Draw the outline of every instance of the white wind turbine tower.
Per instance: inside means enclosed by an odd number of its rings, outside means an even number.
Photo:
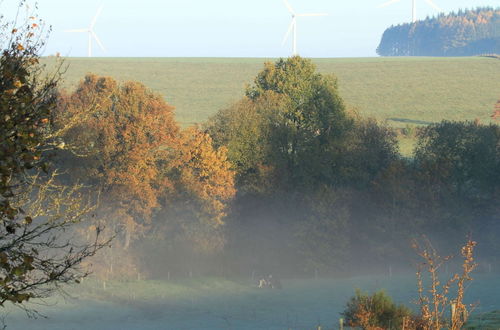
[[[298,54],[297,51],[297,17],[325,16],[329,15],[324,13],[314,14],[316,13],[308,14],[296,14],[294,10],[290,5],[287,0],[283,0],[290,13],[292,17],[292,19],[289,27],[287,33],[286,33],[282,43],[283,44],[286,42],[290,34],[293,32],[293,49],[292,53],[294,57]]]
[[[94,27],[98,17],[100,14],[102,10],[103,6],[101,5],[98,9],[88,28],[76,29],[63,31],[65,32],[76,33],[88,33],[88,57],[92,57],[92,38],[96,41],[100,48],[105,52],[106,50],[94,31]]]
[[[416,14],[417,9],[416,6],[417,0],[412,0],[412,23],[415,23],[417,19],[416,17],[417,13]],[[442,11],[442,9],[438,6],[431,0],[425,0],[428,4],[436,10],[438,11]],[[387,2],[380,5],[379,7],[385,7],[401,1],[402,0],[391,0]]]

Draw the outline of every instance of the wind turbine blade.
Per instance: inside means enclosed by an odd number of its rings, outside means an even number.
[[[437,11],[441,11],[439,12],[443,11],[440,7],[435,4],[432,0],[425,0],[427,3]]]
[[[71,30],[65,30],[62,32],[67,32],[72,33],[76,32],[78,33],[83,32],[87,32],[90,30],[86,29],[73,29]]]
[[[294,15],[295,15],[295,12],[291,6],[288,2],[287,0],[283,0],[285,4],[285,5],[288,9],[291,14]]]
[[[384,3],[378,6],[380,8],[385,7],[391,5],[400,1],[401,0],[391,0],[389,1]]]
[[[311,17],[315,16],[313,17],[322,16],[328,16],[328,14],[324,13],[311,13],[309,14],[298,14],[295,16],[302,17]]]
[[[94,31],[91,31],[91,33],[93,37],[96,41],[99,46],[102,50],[104,52],[106,52],[106,50],[100,40],[97,36]]]
[[[90,25],[89,29],[93,29],[94,26],[103,8],[103,5],[101,5],[98,9],[95,16],[94,17]]]
[[[291,33],[293,29],[295,23],[295,19],[292,19],[292,21],[286,33],[282,42],[282,45],[284,45]]]

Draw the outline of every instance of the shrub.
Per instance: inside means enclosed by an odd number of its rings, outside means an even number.
[[[355,296],[352,297],[346,305],[346,309],[341,313],[350,327],[359,327],[372,330],[377,329],[401,329],[405,319],[413,317],[412,313],[408,308],[403,305],[397,305],[393,302],[391,297],[387,295],[384,291],[378,291],[372,294],[371,296],[356,288]]]

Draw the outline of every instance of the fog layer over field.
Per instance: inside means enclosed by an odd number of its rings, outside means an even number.
[[[283,280],[283,290],[262,290],[241,279],[237,281],[208,279],[201,280],[129,282],[111,286],[105,291],[89,283],[85,284],[76,292],[72,289],[73,298],[50,300],[51,306],[41,309],[50,318],[37,320],[27,320],[22,312],[13,310],[9,315],[10,328],[16,330],[74,330],[97,329],[108,330],[165,329],[312,329],[320,324],[326,329],[337,328],[346,301],[353,295],[354,289],[360,287],[370,292],[384,288],[399,303],[404,303],[411,306],[417,295],[414,277],[410,274],[403,276],[371,276],[322,280]],[[468,302],[481,302],[473,313],[478,318],[483,312],[499,309],[500,305],[497,298],[500,293],[500,286],[495,275],[479,275],[467,291]]]

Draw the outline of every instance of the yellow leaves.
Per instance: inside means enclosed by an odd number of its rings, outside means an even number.
[[[11,33],[14,34],[18,32],[18,29],[14,28],[15,29],[12,29]]]
[[[224,147],[217,150],[213,148],[210,136],[194,128],[189,128],[183,132],[183,147],[185,148],[184,155],[189,155],[189,157],[182,166],[182,183],[185,188],[191,192],[191,198],[197,199],[201,204],[203,213],[210,218],[213,226],[219,226],[223,224],[223,219],[226,214],[227,203],[234,197],[236,191],[234,185],[234,177],[235,173],[230,169],[230,165],[227,159],[227,151]]]
[[[22,51],[25,50],[24,46],[22,44],[18,43],[16,47],[16,48],[18,51]]]

